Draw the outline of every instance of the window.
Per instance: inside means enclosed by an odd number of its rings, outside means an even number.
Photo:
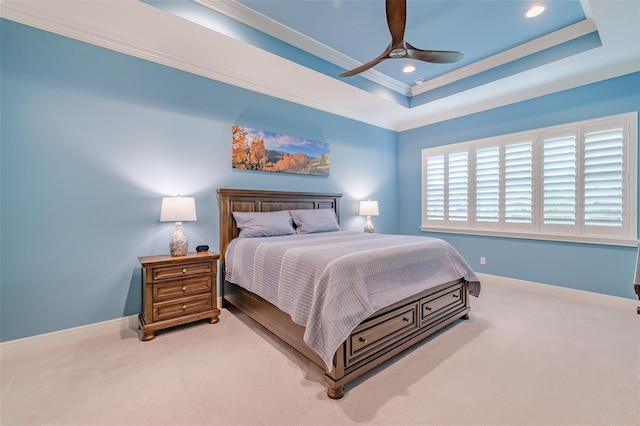
[[[564,137],[543,139],[543,224],[548,225],[576,225],[576,172],[576,139],[574,135]]]
[[[460,222],[466,222],[468,219],[468,152],[452,153],[449,158],[448,177],[448,211],[450,220]]]
[[[533,219],[533,191],[532,168],[532,142],[524,142],[526,143],[508,144],[505,148],[505,198],[504,200],[505,210],[504,219],[508,223],[531,224]]]
[[[614,129],[600,132],[589,133],[585,135],[584,193],[585,225],[590,226],[599,226],[619,228],[624,226],[623,215],[623,193],[622,189],[623,177],[623,133],[621,129]]]
[[[637,112],[505,136],[426,149],[422,151],[422,187],[423,197],[422,230],[512,236],[529,238],[627,245],[637,245]]]
[[[495,223],[499,222],[500,214],[500,151],[498,147],[489,147],[491,148],[477,149],[476,154],[476,220],[480,222]]]
[[[427,158],[426,183],[426,198],[427,202],[426,215],[428,219],[437,221],[444,220],[445,216],[445,158],[443,155],[440,155]]]

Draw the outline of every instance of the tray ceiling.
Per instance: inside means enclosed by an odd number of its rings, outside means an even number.
[[[389,129],[401,131],[587,84],[640,70],[640,2],[623,0],[545,0],[546,12],[533,20],[524,18],[524,12],[531,2],[519,0],[426,1],[408,0],[405,39],[419,49],[458,50],[465,53],[463,60],[453,64],[433,64],[403,59],[388,60],[357,76],[340,78],[338,74],[377,57],[390,42],[383,0],[358,0],[258,1],[254,0],[90,1],[20,1],[2,0],[0,11],[2,17],[238,86]],[[402,68],[409,63],[417,68],[412,74],[403,73]]]

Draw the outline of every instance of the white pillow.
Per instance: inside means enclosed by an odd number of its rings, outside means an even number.
[[[310,233],[334,231],[338,231],[340,229],[335,212],[331,209],[306,209],[304,210],[294,210],[290,211],[293,220],[297,227],[296,230],[297,233]]]
[[[245,238],[248,237],[257,237],[274,236],[294,234],[295,232],[292,223],[292,218],[288,211],[265,212],[232,212],[237,225],[240,230],[239,237]]]

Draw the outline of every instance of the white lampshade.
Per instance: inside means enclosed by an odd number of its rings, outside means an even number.
[[[375,216],[379,215],[378,205],[378,201],[361,201],[360,204],[359,215],[366,216]]]
[[[172,222],[195,221],[197,220],[195,203],[195,199],[191,197],[184,197],[178,196],[176,197],[166,197],[162,199],[161,211],[160,216],[160,221],[165,222],[167,221]]]

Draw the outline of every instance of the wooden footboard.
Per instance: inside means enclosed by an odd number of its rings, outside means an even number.
[[[380,310],[356,327],[336,351],[332,370],[328,371],[321,358],[303,341],[304,327],[292,322],[291,317],[260,297],[226,281],[224,301],[236,307],[311,360],[325,371],[324,378],[328,386],[327,395],[332,398],[337,399],[344,396],[344,386],[353,380],[460,318],[468,318],[469,307],[467,282],[461,279],[425,291]]]
[[[292,322],[290,316],[258,296],[225,280],[225,257],[227,245],[239,232],[232,213],[236,211],[261,212],[300,209],[333,209],[339,219],[339,201],[342,194],[330,194],[230,189],[219,189],[220,225],[220,290],[223,308],[230,303],[259,323],[325,370],[324,378],[328,386],[327,395],[335,399],[344,396],[344,385],[460,318],[468,318],[469,306],[467,282],[462,278],[427,290],[378,311],[356,327],[334,354],[333,368],[329,371],[320,357],[303,340],[305,328]]]

